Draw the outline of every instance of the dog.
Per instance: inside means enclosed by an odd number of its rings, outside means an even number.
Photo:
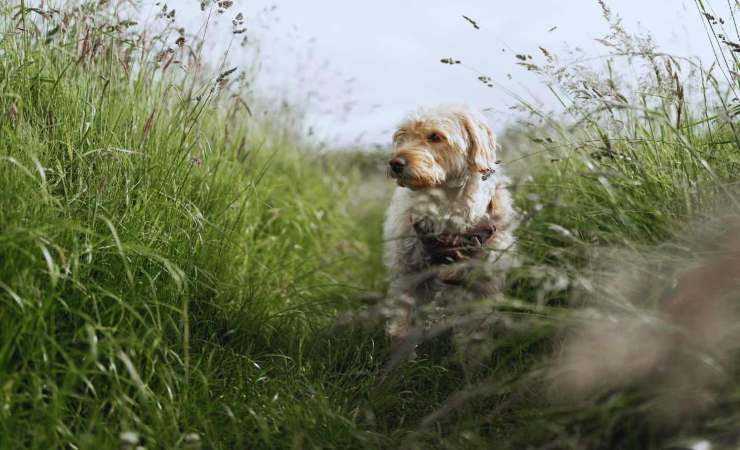
[[[422,326],[416,314],[420,307],[445,297],[444,303],[465,298],[488,296],[501,289],[505,270],[517,264],[514,256],[516,215],[507,186],[509,181],[497,167],[497,145],[493,132],[478,113],[466,107],[444,106],[419,110],[405,119],[393,134],[393,150],[387,168],[388,175],[397,183],[384,223],[384,262],[389,275],[389,298],[391,302],[387,332],[395,342],[403,341]],[[468,280],[472,267],[494,269],[485,280]]]

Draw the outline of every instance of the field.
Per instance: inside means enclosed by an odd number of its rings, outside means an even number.
[[[425,343],[419,357],[389,370],[390,348],[381,316],[367,312],[385,295],[381,227],[390,181],[383,180],[382,154],[322,153],[296,134],[285,111],[268,126],[236,92],[244,76],[228,67],[198,70],[197,41],[173,28],[147,36],[110,8],[90,2],[60,11],[19,2],[0,5],[0,449],[120,449],[335,448],[534,448],[687,448],[700,440],[725,449],[740,446],[740,374],[737,369],[740,229],[740,134],[737,129],[738,41],[732,19],[703,15],[719,55],[712,72],[655,52],[645,41],[627,34],[604,5],[615,60],[642,65],[648,76],[630,87],[583,68],[564,69],[547,50],[527,67],[553,83],[571,122],[544,116],[525,103],[533,121],[503,134],[503,164],[510,170],[522,221],[518,234],[523,265],[510,274],[505,292],[493,299],[481,299],[479,313],[497,316],[486,367],[470,372],[440,339]],[[573,335],[593,344],[597,352],[589,357]]]

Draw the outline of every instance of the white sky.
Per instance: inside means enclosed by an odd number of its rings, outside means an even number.
[[[604,54],[604,49],[593,40],[606,34],[607,28],[596,0],[237,0],[215,25],[221,43],[228,43],[232,17],[238,12],[244,12],[248,36],[260,42],[262,74],[258,87],[263,91],[284,93],[292,100],[307,105],[308,120],[321,138],[334,145],[387,142],[390,131],[405,113],[421,105],[441,103],[466,103],[482,108],[492,108],[489,118],[495,130],[500,131],[512,114],[508,108],[516,102],[501,90],[488,88],[478,81],[476,70],[492,77],[494,81],[522,95],[538,98],[546,105],[554,105],[543,85],[516,64],[515,53],[539,54],[538,45],[562,55],[567,48],[579,48],[594,56]],[[610,0],[609,6],[623,18],[627,29],[650,31],[662,51],[685,56],[695,56],[711,61],[711,49],[693,0]],[[177,8],[178,20],[193,25],[203,21],[198,0],[169,1],[169,6]],[[448,66],[438,61],[446,57],[459,58],[465,65]],[[482,29],[476,30],[462,18],[463,14],[475,19]],[[237,45],[230,55],[235,62],[245,58]],[[727,7],[726,0],[709,0],[717,7]],[[306,104],[307,92],[313,92],[313,100]]]

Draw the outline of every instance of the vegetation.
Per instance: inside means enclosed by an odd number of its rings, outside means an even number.
[[[320,155],[287,128],[259,126],[248,103],[232,93],[239,73],[225,67],[208,78],[199,68],[197,38],[170,27],[150,38],[114,8],[89,2],[58,10],[20,3],[0,7],[0,448],[331,448],[667,448],[701,437],[721,447],[737,445],[740,411],[734,347],[722,347],[723,382],[710,385],[712,401],[679,419],[657,415],[661,401],[642,379],[562,401],[550,395],[563,384],[553,372],[562,326],[578,315],[582,302],[615,303],[608,289],[588,289],[595,279],[619,279],[621,269],[600,265],[607,260],[639,267],[677,257],[654,250],[659,243],[682,245],[681,258],[695,262],[700,249],[687,225],[712,216],[711,229],[720,237],[740,214],[732,190],[740,172],[740,148],[732,92],[738,88],[735,44],[706,9],[728,84],[699,69],[683,74],[674,60],[647,47],[629,48],[626,32],[604,4],[616,60],[637,53],[653,77],[623,92],[612,77],[603,80],[582,68],[567,70],[546,50],[541,64],[524,63],[544,76],[568,107],[569,120],[555,120],[529,108],[538,121],[522,128],[535,152],[515,187],[523,219],[519,234],[523,265],[512,274],[508,289],[486,311],[501,318],[491,337],[495,345],[486,368],[470,373],[451,356],[443,341],[428,342],[418,358],[389,371],[385,366],[391,355],[380,318],[367,313],[365,302],[385,289],[380,258],[383,193],[356,202],[358,187],[377,175],[365,156]],[[687,266],[679,264],[656,282],[670,287]],[[698,102],[683,93],[686,82],[702,86]],[[599,258],[616,248],[634,251],[628,258]]]

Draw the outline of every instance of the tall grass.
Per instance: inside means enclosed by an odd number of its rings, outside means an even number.
[[[740,407],[733,346],[715,340],[723,358],[698,346],[695,359],[682,357],[676,367],[714,359],[725,376],[700,384],[671,384],[658,396],[651,380],[672,380],[652,365],[638,376],[586,382],[605,366],[580,364],[581,350],[559,332],[568,323],[587,337],[612,306],[640,320],[656,315],[689,334],[706,329],[658,313],[687,267],[701,266],[707,251],[688,224],[710,224],[721,243],[739,211],[733,193],[740,163],[731,84],[738,65],[728,33],[704,16],[723,58],[725,82],[710,71],[677,69],[675,61],[639,39],[630,48],[629,35],[604,4],[615,58],[649,69],[637,85],[623,86],[603,72],[564,64],[548,51],[527,69],[538,71],[567,107],[568,118],[553,118],[530,108],[536,121],[523,125],[531,151],[544,157],[523,159],[515,189],[524,218],[519,233],[523,265],[512,273],[505,293],[483,302],[475,314],[495,315],[490,356],[481,370],[470,373],[452,357],[443,338],[421,344],[419,358],[387,371],[390,352],[380,323],[367,313],[358,321],[335,320],[359,309],[384,288],[379,252],[383,196],[363,192],[376,178],[367,157],[313,154],[292,128],[290,116],[271,115],[261,126],[249,101],[234,95],[240,72],[227,67],[209,69],[198,57],[198,37],[169,23],[160,35],[147,35],[126,19],[125,9],[88,2],[56,9],[19,2],[0,6],[0,381],[0,448],[389,448],[665,448],[699,438],[730,447],[736,442]],[[712,400],[679,421],[656,419],[656,407],[679,390],[696,388]],[[616,263],[658,273],[649,296],[614,295],[628,278]],[[240,19],[228,2],[204,2],[207,9]],[[574,387],[558,375],[572,369],[584,382]],[[598,348],[609,358],[617,347],[606,338]],[[681,263],[661,264],[677,256],[664,248],[681,248]],[[167,8],[161,17],[170,23],[175,14]],[[505,163],[512,166],[519,155],[508,154]]]
[[[467,435],[481,446],[494,441],[499,448],[657,448],[688,445],[700,437],[720,448],[735,448],[738,439],[737,366],[737,285],[727,289],[725,277],[736,280],[740,269],[734,244],[740,212],[737,191],[740,158],[737,128],[737,32],[732,15],[722,19],[704,2],[697,2],[698,16],[707,22],[721,68],[706,69],[694,61],[661,53],[649,36],[630,33],[607,3],[599,1],[609,32],[601,41],[609,55],[598,60],[578,53],[564,60],[542,46],[538,57],[519,55],[520,65],[538,75],[564,107],[560,115],[548,114],[520,99],[519,108],[531,117],[507,133],[511,141],[526,139],[524,154],[506,153],[503,162],[518,175],[514,188],[524,217],[518,233],[523,266],[511,274],[511,285],[486,311],[501,318],[495,333],[492,370],[476,384],[450,399],[422,423],[430,425],[459,412],[477,425]],[[490,402],[480,401],[481,394],[489,395]],[[481,432],[481,423],[492,428]],[[481,77],[495,86],[491,77]],[[504,442],[494,440],[504,434]]]
[[[327,395],[311,395],[311,362],[302,359],[311,336],[354,295],[358,279],[376,276],[366,268],[367,246],[355,238],[346,200],[348,177],[334,171],[329,163],[292,147],[301,145],[248,132],[250,118],[246,108],[230,109],[212,106],[230,76],[225,71],[208,79],[169,75],[173,58],[186,58],[188,47],[179,48],[175,37],[148,36],[134,31],[131,23],[92,2],[59,11],[20,4],[1,6],[0,85],[3,112],[0,145],[0,264],[1,380],[0,444],[5,448],[117,448],[119,432],[135,432],[147,448],[175,448],[191,432],[210,448],[291,442],[280,430],[284,423],[300,423],[306,434],[342,413],[329,405]]]

